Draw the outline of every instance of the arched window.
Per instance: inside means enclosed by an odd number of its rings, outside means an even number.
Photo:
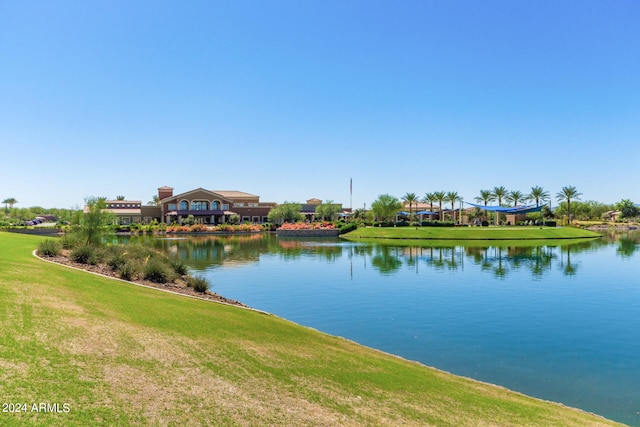
[[[217,201],[213,201],[211,204],[211,209],[214,210],[218,210],[219,208],[219,202]]]
[[[203,210],[208,210],[208,202],[206,201],[192,201],[191,205],[191,209],[194,210],[202,211]]]
[[[188,202],[186,201],[181,201],[179,205],[179,210],[188,210]]]

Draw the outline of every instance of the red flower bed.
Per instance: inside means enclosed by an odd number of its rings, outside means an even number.
[[[280,226],[279,229],[286,230],[302,230],[323,229],[333,229],[335,228],[333,224],[328,222],[322,222],[306,223],[298,222],[296,223],[285,223]]]

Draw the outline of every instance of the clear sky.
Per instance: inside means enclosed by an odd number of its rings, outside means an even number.
[[[86,196],[124,197],[148,202],[160,186],[171,186],[178,193],[201,187],[214,190],[238,190],[260,195],[262,201],[304,201],[313,197],[350,205],[349,180],[353,179],[352,207],[368,206],[382,193],[401,197],[408,192],[456,191],[467,201],[498,185],[527,194],[532,186],[542,186],[554,196],[563,186],[574,185],[585,199],[611,203],[628,198],[640,203],[640,0],[523,1],[455,0],[383,1],[333,0],[311,1],[164,1],[0,0],[0,199],[15,197],[19,207],[39,206],[66,208],[82,205]]]

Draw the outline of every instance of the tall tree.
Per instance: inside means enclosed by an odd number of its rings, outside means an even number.
[[[637,216],[638,216],[640,210],[638,208],[630,199],[624,199],[616,204],[616,209],[620,211],[621,217],[628,220]]]
[[[578,192],[576,188],[572,186],[566,186],[562,187],[561,191],[557,193],[556,197],[558,201],[566,201],[567,205],[567,217],[568,223],[571,223],[571,200],[580,200],[579,197],[583,194]]]
[[[455,203],[459,201],[461,201],[461,197],[459,196],[457,192],[451,191],[450,191],[446,193],[445,198],[446,201],[451,203],[452,213],[452,222],[454,223],[456,222],[455,211]]]
[[[495,200],[495,196],[491,190],[481,190],[479,196],[475,197],[475,201],[479,203],[481,202],[483,203],[485,207],[489,204],[488,203]],[[487,212],[488,211],[484,210],[485,218],[487,218]]]
[[[494,200],[497,200],[499,206],[502,206],[502,201],[504,197],[505,199],[509,191],[503,186],[499,186],[501,187],[496,187],[492,190],[492,194],[494,198]]]
[[[154,195],[151,201],[147,202],[147,205],[154,206],[158,206],[159,204],[159,197],[158,195]]]
[[[408,203],[409,205],[409,209],[410,219],[412,216],[412,209],[413,203],[417,203],[418,202],[418,198],[416,194],[412,192],[409,193],[409,192],[404,195],[402,199],[405,204]]]
[[[315,211],[317,216],[321,219],[330,221],[334,220],[336,216],[340,213],[341,209],[339,204],[335,204],[332,200],[328,200],[323,203],[319,205],[317,205]]]
[[[126,199],[124,195],[118,195],[117,197],[116,195],[116,200],[121,201],[121,200],[125,200]]]
[[[102,236],[107,232],[112,215],[106,211],[106,199],[101,197],[92,197],[85,200],[86,204],[84,214],[80,221],[80,233],[86,240],[86,245],[93,245],[100,244]]]
[[[507,189],[503,186],[499,186],[501,187],[495,187],[492,191],[492,193],[494,197],[498,202],[498,206],[502,206],[502,200],[506,197],[508,193]],[[496,225],[498,225],[500,220],[500,214],[498,211],[495,212],[496,216]]]
[[[423,202],[428,203],[429,203],[429,211],[433,212],[433,205],[436,200],[434,193],[426,193],[423,199]],[[429,219],[431,222],[432,215],[429,215]]]
[[[535,201],[536,207],[540,207],[540,203],[544,203],[548,200],[550,196],[548,192],[543,189],[543,187],[537,186],[532,187],[530,193],[525,198],[530,201]],[[541,219],[541,223],[544,223],[544,218],[542,209],[540,213]]]
[[[542,187],[538,186],[532,187],[530,193],[525,198],[530,201],[535,201],[537,207],[540,206],[541,201],[543,203],[548,200],[550,196],[548,192],[545,191]]]
[[[395,197],[388,194],[382,194],[372,203],[371,208],[376,217],[381,220],[392,219],[402,207],[402,203]]]
[[[302,205],[298,203],[294,203],[285,201],[284,203],[276,206],[269,211],[268,216],[269,221],[275,224],[281,224],[284,222],[295,222],[304,220],[304,216],[301,212]]]
[[[444,217],[442,209],[442,205],[443,203],[446,199],[446,193],[443,191],[436,191],[438,192],[433,192],[433,196],[435,200],[439,203],[439,217],[440,221],[444,221]]]
[[[512,202],[514,207],[516,207],[517,206],[519,202],[524,201],[525,197],[523,193],[517,190],[513,190],[515,191],[511,191],[507,194],[506,199],[510,202]]]
[[[2,201],[5,205],[5,210],[13,209],[14,205],[18,203],[18,202],[15,198],[11,197],[12,198],[8,198]]]

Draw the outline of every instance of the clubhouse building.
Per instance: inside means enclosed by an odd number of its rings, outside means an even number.
[[[233,191],[209,190],[200,188],[174,195],[174,189],[166,186],[158,188],[158,200],[157,205],[144,205],[138,200],[106,200],[107,211],[114,215],[118,224],[125,225],[136,223],[148,223],[154,221],[163,222],[170,224],[175,222],[180,223],[192,214],[196,223],[214,225],[228,222],[232,215],[237,215],[241,222],[261,223],[266,222],[269,211],[277,204],[273,202],[260,202],[259,196],[239,191]]]

